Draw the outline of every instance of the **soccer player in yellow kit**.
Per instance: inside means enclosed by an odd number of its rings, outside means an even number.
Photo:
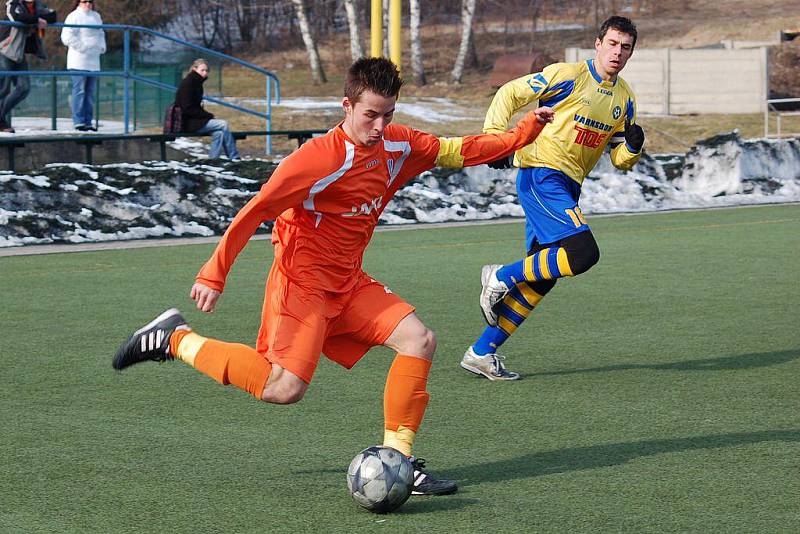
[[[555,110],[555,118],[535,141],[516,152],[513,161],[519,169],[517,179],[518,195],[526,217],[526,258],[507,265],[487,265],[482,268],[480,304],[488,326],[474,344],[468,348],[461,362],[464,369],[492,380],[517,380],[520,375],[507,369],[497,350],[516,330],[561,277],[579,275],[599,261],[599,248],[578,205],[581,184],[609,144],[612,164],[621,169],[629,171],[639,159],[644,140],[643,130],[636,123],[636,102],[633,92],[619,74],[633,53],[637,37],[636,27],[628,18],[613,16],[603,22],[595,42],[596,55],[592,60],[576,63],[558,63],[547,66],[543,71],[512,80],[500,88],[487,111],[483,132],[490,133],[504,131],[513,115],[529,104],[536,102]],[[504,158],[489,165],[495,168],[510,168],[511,160]]]

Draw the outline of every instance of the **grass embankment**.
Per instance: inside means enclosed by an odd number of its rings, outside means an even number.
[[[426,19],[421,26],[423,55],[428,84],[417,87],[410,78],[409,54],[405,54],[403,67],[408,80],[401,97],[447,97],[475,114],[476,119],[453,122],[431,123],[400,114],[396,120],[442,135],[460,135],[479,132],[483,123],[483,115],[492,98],[493,90],[487,83],[494,59],[506,53],[528,53],[532,50],[548,55],[555,61],[562,60],[565,47],[592,47],[595,35],[595,16],[602,20],[606,15],[601,2],[600,12],[578,10],[572,15],[559,14],[559,10],[540,10],[538,22],[539,29],[567,24],[585,24],[584,30],[557,30],[531,32],[527,14],[511,13],[507,21],[501,11],[490,9],[480,14],[474,28],[479,66],[467,69],[462,84],[451,84],[450,76],[460,39],[459,24]],[[726,0],[711,3],[690,0],[665,2],[629,13],[639,28],[638,48],[669,47],[690,48],[717,44],[723,39],[755,41],[772,39],[779,30],[798,26],[800,19],[786,17],[795,7],[793,0]],[[289,98],[305,96],[340,98],[343,75],[351,60],[347,32],[333,34],[317,43],[329,83],[318,85],[312,83],[304,50],[300,48],[277,52],[243,52],[247,59],[277,73],[281,80],[283,96]],[[642,117],[641,122],[647,131],[646,150],[651,153],[684,152],[699,140],[738,128],[743,137],[762,137],[764,130],[762,114],[733,114],[660,117]],[[339,120],[340,114],[321,114],[315,111],[299,112],[277,109],[273,125],[275,129],[328,128]],[[264,97],[264,79],[234,66],[225,67],[224,93],[229,96]],[[243,118],[241,114],[224,114],[238,128],[262,129],[264,122]],[[800,117],[786,117],[783,132],[800,132]],[[258,155],[263,149],[263,140],[253,139],[243,143],[247,151]],[[278,152],[287,152],[296,146],[294,142],[276,139],[275,146]],[[775,132],[774,117],[769,131]],[[408,43],[408,35],[404,33],[404,43]]]

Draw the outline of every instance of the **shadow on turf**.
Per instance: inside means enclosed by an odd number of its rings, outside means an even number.
[[[458,480],[460,485],[468,486],[486,482],[493,482],[555,474],[623,464],[638,458],[667,453],[735,446],[773,441],[800,442],[800,430],[748,432],[623,443],[616,443],[583,447],[578,447],[525,455],[513,459],[473,464],[448,471],[442,475]]]
[[[580,373],[602,372],[624,370],[644,369],[690,371],[715,371],[744,369],[762,367],[790,362],[800,357],[800,349],[793,350],[743,354],[741,355],[657,364],[621,364],[598,367],[534,373],[529,376],[564,375]]]
[[[404,515],[410,515],[460,509],[480,503],[479,499],[471,499],[449,496],[412,496],[402,507],[397,513]]]

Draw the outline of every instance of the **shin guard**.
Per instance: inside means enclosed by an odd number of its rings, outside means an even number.
[[[391,367],[387,378],[384,395],[385,432],[384,439],[384,445],[393,447],[410,456],[414,437],[421,424],[429,398],[426,388],[431,361],[417,357],[398,354]]]

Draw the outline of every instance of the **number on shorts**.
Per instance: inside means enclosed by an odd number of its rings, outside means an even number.
[[[580,208],[577,206],[573,209],[566,209],[565,211],[572,221],[575,226],[578,227],[588,224],[582,213]]]

